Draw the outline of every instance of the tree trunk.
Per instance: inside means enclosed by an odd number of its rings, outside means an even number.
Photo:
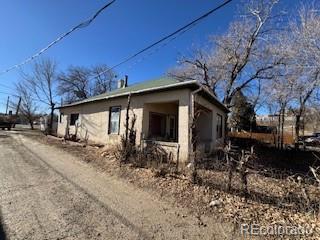
[[[281,117],[281,150],[283,150],[284,144],[284,130],[285,114],[285,110],[283,107]]]
[[[295,124],[295,148],[297,149],[299,148],[299,144],[300,130],[300,117],[301,117],[300,115],[296,115]]]
[[[302,122],[302,135],[305,136],[305,119],[303,118],[301,122]],[[305,151],[306,149],[306,145],[304,141],[303,148]]]
[[[48,133],[51,134],[53,133],[53,124],[54,116],[55,104],[53,103],[51,103],[51,108],[50,117],[49,126],[48,126],[49,128],[48,131],[49,129]]]
[[[129,94],[128,97],[127,102],[126,115],[125,130],[125,146],[126,146],[128,142],[129,130],[129,113],[131,101],[131,94]]]
[[[281,123],[281,110],[279,113],[278,120],[277,135],[277,147],[279,150],[280,146],[280,137]]]
[[[126,114],[125,131],[125,139],[123,149],[124,147],[125,155],[123,161],[126,162],[128,161],[129,157],[129,147],[128,149],[129,142],[128,144],[129,136],[129,113],[131,101],[131,94],[128,95],[127,104]]]
[[[33,121],[31,120],[29,120],[29,122],[31,130],[35,130],[34,129]]]

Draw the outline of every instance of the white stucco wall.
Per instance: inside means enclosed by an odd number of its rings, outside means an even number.
[[[211,131],[212,138],[211,147],[211,151],[214,151],[217,147],[222,145],[225,139],[225,121],[227,114],[215,105],[210,102],[206,99],[201,96],[197,95],[195,98],[195,102],[196,102],[201,105],[210,110],[212,115],[211,119],[212,123],[211,128],[209,128],[207,129]],[[220,114],[222,117],[222,138],[217,139],[217,114]]]
[[[127,97],[121,97],[102,101],[84,104],[60,109],[60,112],[63,113],[62,122],[58,124],[58,136],[65,136],[68,120],[68,116],[73,113],[79,113],[79,126],[77,136],[82,139],[88,136],[88,140],[98,143],[105,144],[109,144],[118,143],[121,135],[125,133],[125,121],[127,101]],[[186,89],[182,90],[174,90],[141,95],[133,95],[131,99],[131,106],[137,118],[135,126],[136,126],[137,136],[136,141],[139,145],[142,132],[147,133],[149,126],[149,111],[156,111],[151,107],[146,107],[144,110],[144,106],[148,106],[148,103],[161,103],[177,101],[179,105],[178,106],[179,121],[178,124],[178,142],[180,146],[179,158],[186,160],[188,157],[188,121],[189,111],[188,107],[190,90]],[[109,109],[113,106],[121,106],[120,123],[120,135],[108,135],[109,113]],[[75,134],[75,126],[69,126],[69,134]],[[132,117],[132,113],[130,110],[130,114]]]

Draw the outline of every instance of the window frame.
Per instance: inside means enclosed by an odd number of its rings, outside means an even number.
[[[119,106],[113,106],[109,107],[109,114],[108,129],[108,135],[118,135],[120,134],[120,130],[121,114],[121,105],[117,105]],[[119,109],[119,113],[118,126],[118,132],[116,133],[111,133],[111,119],[112,109],[115,108]]]
[[[69,126],[75,126],[77,121],[79,120],[80,116],[80,114],[78,113],[71,113],[70,116],[70,121]],[[74,122],[74,124],[72,120],[72,115],[77,115],[77,118]]]
[[[168,131],[169,139],[175,141],[179,140],[178,139],[177,134],[178,136],[177,131],[178,131],[177,126],[178,125],[177,120],[177,116],[175,115],[169,115],[168,118]],[[171,136],[171,120],[173,120],[173,124],[174,124],[172,131],[173,129],[173,136]]]
[[[217,113],[216,118],[217,116],[216,132],[216,139],[221,139],[223,136],[223,116],[221,114]],[[220,121],[219,123],[219,119],[220,117]],[[219,127],[220,125],[220,129]]]
[[[64,115],[64,113],[60,113],[59,123],[62,123],[62,118]]]

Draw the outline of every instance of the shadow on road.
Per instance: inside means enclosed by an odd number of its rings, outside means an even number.
[[[2,213],[1,208],[0,206],[0,240],[7,240],[8,238],[7,239],[5,231],[4,229],[4,225],[2,217]]]

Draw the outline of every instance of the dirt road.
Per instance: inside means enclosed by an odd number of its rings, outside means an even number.
[[[170,206],[163,201],[115,177],[111,177],[93,168],[60,149],[31,140],[23,132],[15,131],[7,132],[1,131],[0,136],[0,190],[1,194],[0,201],[0,238],[15,239],[138,239],[229,239],[231,229],[226,226],[207,219],[203,221],[208,226],[199,226],[197,219],[193,216],[189,215],[186,210]]]

